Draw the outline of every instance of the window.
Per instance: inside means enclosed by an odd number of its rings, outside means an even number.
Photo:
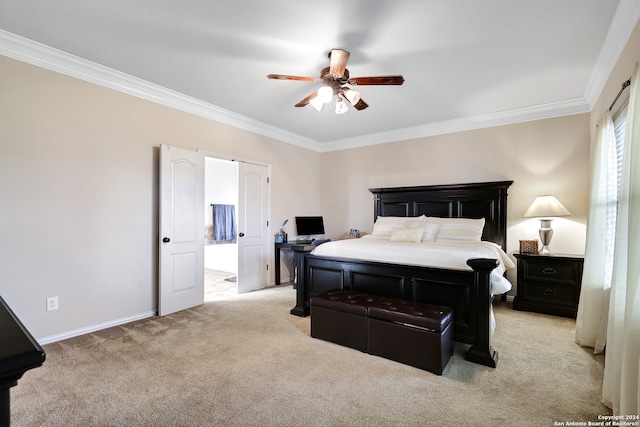
[[[615,173],[616,173],[617,191],[617,200],[620,200],[622,177],[623,152],[627,118],[627,105],[624,105],[616,114],[614,118],[613,118],[615,130],[616,144],[616,151],[617,165]]]
[[[616,224],[616,218],[621,195],[623,158],[625,134],[627,117],[627,105],[624,105],[615,115],[613,119],[615,134],[615,148],[616,154],[615,159],[609,158],[610,160],[607,166],[608,180],[610,186],[615,184],[615,200],[609,200],[614,213],[615,214],[607,216],[606,227],[605,245],[606,251],[604,260],[605,288],[610,288],[612,277],[615,246]],[[614,193],[611,187],[609,194]]]

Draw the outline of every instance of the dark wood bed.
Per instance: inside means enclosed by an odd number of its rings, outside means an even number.
[[[496,368],[498,355],[491,345],[490,313],[492,300],[490,289],[490,273],[497,265],[497,259],[471,259],[466,262],[474,271],[411,266],[340,258],[333,258],[311,255],[309,246],[294,246],[297,256],[297,291],[296,305],[290,313],[303,317],[309,314],[309,300],[313,296],[331,289],[346,289],[454,307],[455,313],[455,340],[471,345],[466,354],[466,360]],[[513,181],[479,183],[369,189],[374,197],[374,221],[379,216],[417,216],[421,215],[454,218],[486,218],[482,239],[494,242],[506,248],[507,189]]]

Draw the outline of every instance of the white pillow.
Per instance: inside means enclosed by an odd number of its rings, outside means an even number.
[[[421,238],[421,242],[431,242],[435,240],[441,226],[442,225],[428,222],[424,222],[423,230],[424,230]]]
[[[426,217],[423,215],[419,217],[399,217],[395,216],[381,217],[383,216],[378,217],[373,227],[372,235],[379,236],[390,236],[393,229],[396,228],[407,228],[408,225],[418,222],[422,223]]]
[[[417,243],[420,242],[424,232],[424,229],[420,228],[394,228],[391,233],[389,240],[396,242],[413,242]]]
[[[461,240],[480,241],[485,223],[485,219],[483,218],[478,219],[458,218],[449,218],[427,217],[426,220],[427,223],[433,223],[441,225],[437,234],[436,241],[441,240]]]

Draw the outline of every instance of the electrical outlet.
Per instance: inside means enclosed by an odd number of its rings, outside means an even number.
[[[56,296],[54,297],[48,297],[47,300],[47,305],[46,307],[47,311],[51,311],[59,309],[58,308],[58,297]]]

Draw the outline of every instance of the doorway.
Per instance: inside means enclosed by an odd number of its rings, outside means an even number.
[[[221,295],[243,293],[268,286],[268,265],[270,244],[268,219],[269,205],[269,167],[255,163],[205,156],[205,261],[205,295]],[[214,278],[210,287],[207,278]],[[227,224],[222,231],[219,226],[223,223]],[[221,212],[226,215],[221,219]],[[227,276],[221,281],[221,276]]]
[[[162,144],[160,148],[159,187],[159,247],[158,314],[162,316],[204,303],[204,267],[205,237],[208,233],[205,217],[212,203],[211,199],[205,202],[205,159],[209,157],[225,160],[215,156]],[[235,182],[236,204],[225,207],[237,207],[238,215],[236,232],[237,248],[229,253],[236,256],[236,261],[226,264],[223,268],[237,271],[237,293],[247,292],[268,286],[268,264],[270,243],[268,222],[270,205],[269,182],[270,166],[227,159],[236,169],[235,179],[228,178],[220,183],[214,182],[214,189],[233,189]],[[211,215],[213,222],[213,209]]]
[[[204,259],[205,301],[209,301],[228,297],[237,294],[238,248],[237,235],[229,236],[214,232],[214,221],[215,209],[228,206],[232,210],[233,216],[229,221],[236,221],[238,194],[238,162],[206,156],[205,161],[205,184],[204,188],[205,198],[205,226]],[[237,225],[234,228],[237,233]]]

